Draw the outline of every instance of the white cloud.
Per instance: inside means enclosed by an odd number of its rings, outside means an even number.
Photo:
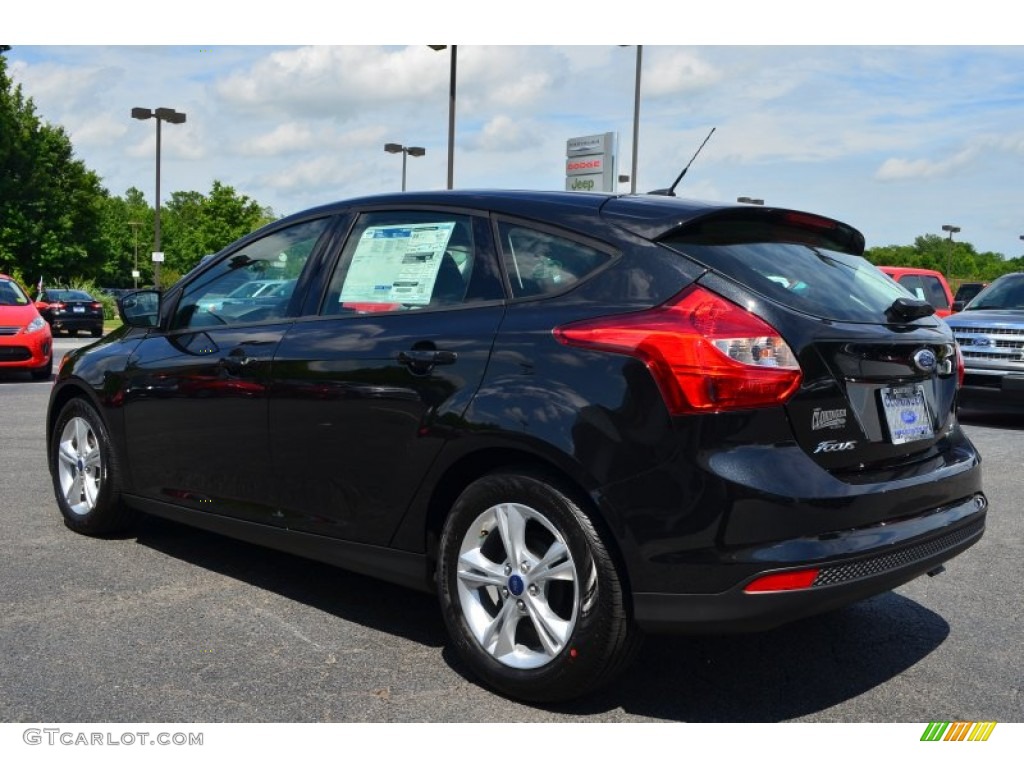
[[[693,51],[676,51],[664,55],[653,57],[651,63],[643,68],[641,80],[642,93],[645,97],[656,98],[683,95],[689,92],[704,89],[721,81],[722,75],[716,68]]]
[[[328,117],[350,121],[359,116],[359,109],[372,104],[396,103],[422,96],[425,91],[439,91],[447,79],[447,67],[426,46],[392,49],[365,46],[308,46],[296,49],[275,52],[245,70],[236,72],[219,80],[215,86],[215,94],[230,105],[243,109],[260,112],[271,110],[293,114],[300,112],[307,117]]]
[[[284,153],[291,153],[312,148],[315,140],[313,130],[306,124],[295,122],[289,122],[277,126],[269,132],[243,140],[238,145],[237,150],[240,155],[273,156]]]
[[[464,147],[475,151],[508,153],[536,147],[540,143],[541,138],[532,121],[513,118],[508,115],[497,115],[485,123],[478,133],[463,142]]]

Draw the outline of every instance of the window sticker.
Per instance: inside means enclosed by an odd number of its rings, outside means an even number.
[[[425,305],[429,303],[445,251],[455,226],[455,221],[438,223],[371,226],[364,231],[355,249],[339,299],[343,303],[359,302]]]

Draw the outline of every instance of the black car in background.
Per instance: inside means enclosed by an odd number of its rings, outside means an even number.
[[[54,334],[64,331],[74,335],[79,331],[89,331],[93,337],[103,336],[104,313],[102,304],[86,291],[67,289],[44,289],[37,298],[35,304],[40,313],[50,325]]]
[[[495,191],[456,191],[367,197],[314,209],[265,226],[200,265],[164,294],[145,290],[119,300],[124,327],[66,359],[54,384],[47,417],[48,459],[59,509],[71,529],[97,536],[128,527],[137,512],[151,513],[436,593],[454,646],[482,681],[513,698],[546,702],[579,695],[606,683],[627,665],[643,632],[759,630],[858,601],[930,572],[980,540],[987,515],[978,454],[954,417],[962,366],[949,327],[861,257],[865,238],[849,225],[806,212],[645,196]],[[225,316],[217,299],[253,280],[286,281],[288,294]]]
[[[962,311],[969,302],[989,284],[982,282],[965,282],[958,287],[955,294],[952,308],[954,312]]]

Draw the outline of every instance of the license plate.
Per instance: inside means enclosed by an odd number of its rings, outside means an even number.
[[[84,313],[86,308],[77,306],[72,308],[73,313]]]
[[[898,387],[882,388],[881,395],[883,409],[889,429],[890,440],[894,444],[901,444],[918,440],[932,438],[934,434],[929,412],[923,389],[920,385],[911,385]]]

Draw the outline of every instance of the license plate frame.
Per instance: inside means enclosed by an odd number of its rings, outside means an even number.
[[[918,384],[883,387],[880,391],[880,398],[884,416],[889,432],[890,443],[897,445],[934,438],[934,428],[923,386]]]
[[[72,312],[75,313],[85,313],[85,307],[79,306],[75,306],[73,307],[72,308]]]

